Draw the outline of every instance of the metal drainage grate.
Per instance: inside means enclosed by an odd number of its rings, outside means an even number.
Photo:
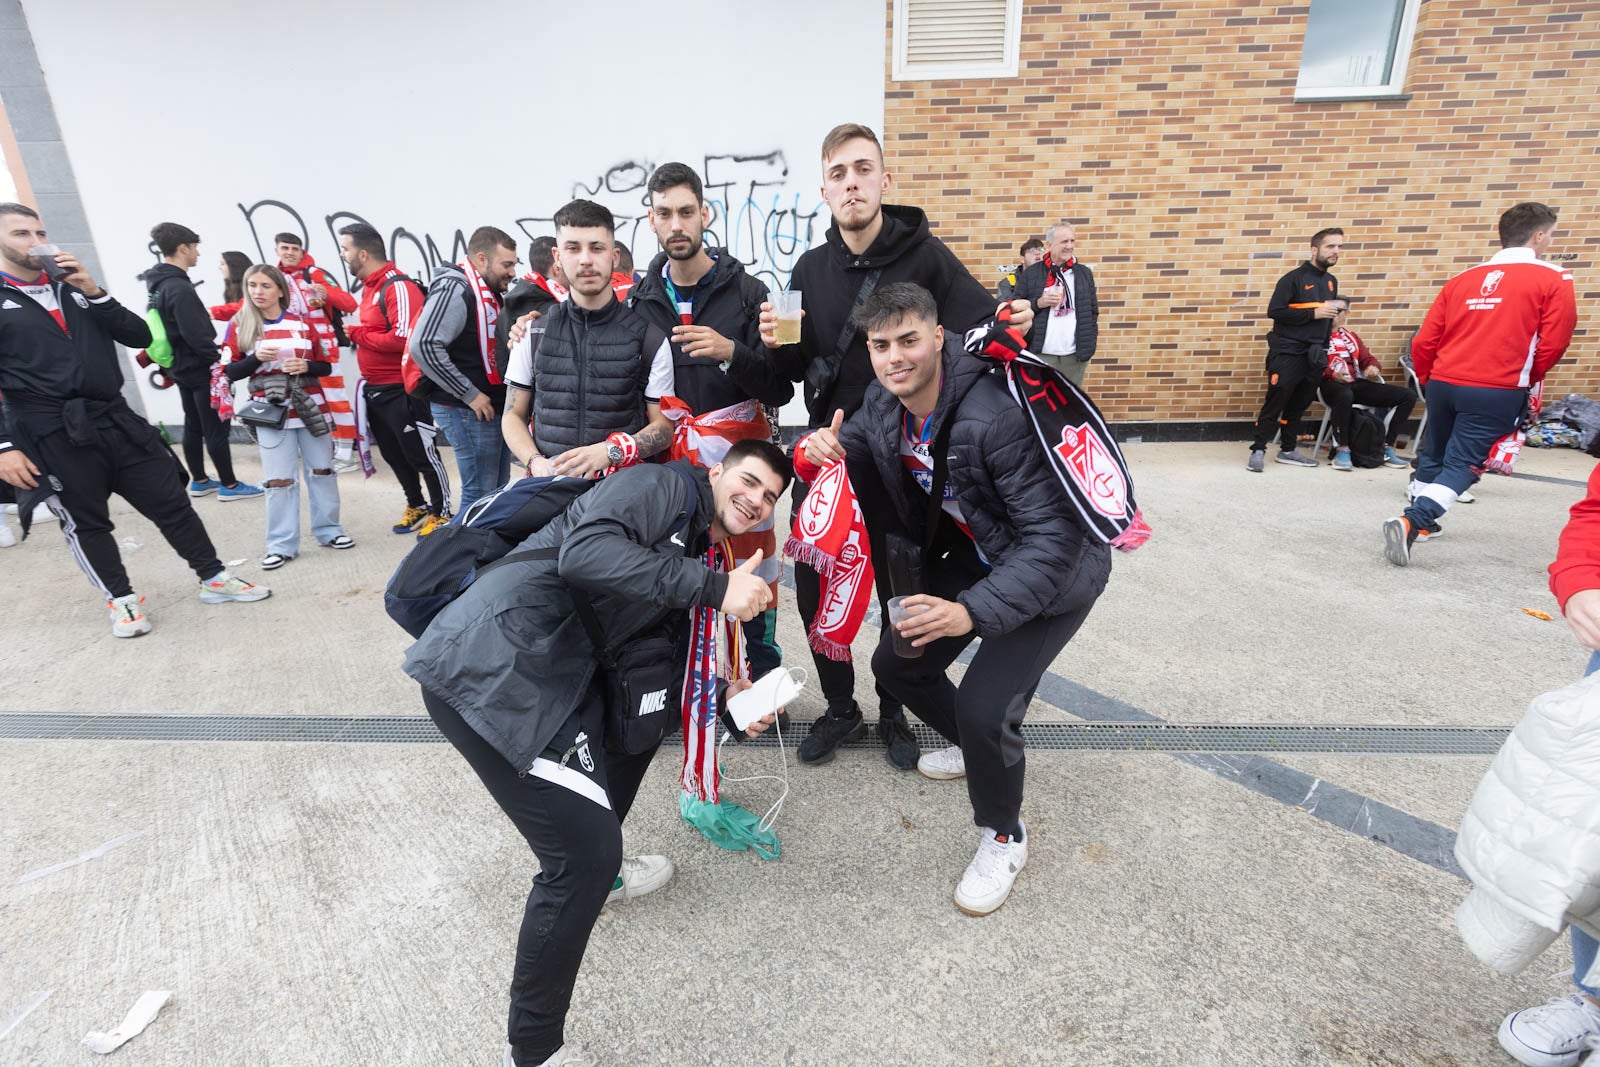
[[[1023,724],[1022,732],[1028,747],[1040,751],[1259,753],[1492,756],[1510,733],[1507,727],[1480,727],[1369,725],[1205,724],[1076,722]],[[420,717],[347,717],[212,715],[93,715],[50,713],[0,713],[0,739],[385,743],[441,743],[443,739],[429,719]],[[949,742],[918,722],[912,728],[924,749],[941,747]],[[811,722],[795,719],[785,739],[791,744],[803,737]],[[869,729],[864,747],[882,748],[873,731]],[[752,744],[762,748],[777,744],[770,733]]]

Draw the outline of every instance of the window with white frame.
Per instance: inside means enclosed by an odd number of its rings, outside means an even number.
[[[894,0],[894,52],[892,76],[894,80],[931,80],[976,77],[1013,77],[1018,74],[1020,42],[1021,0]]]
[[[1421,0],[1311,0],[1296,91],[1296,99],[1325,99],[1401,95],[1419,7]]]

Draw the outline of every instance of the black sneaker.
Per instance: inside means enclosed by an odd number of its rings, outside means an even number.
[[[814,722],[808,735],[800,745],[797,753],[799,761],[809,764],[820,764],[832,761],[840,744],[859,739],[865,734],[864,718],[858,706],[852,704],[846,715],[836,716],[831,708],[828,714]]]
[[[876,726],[876,735],[885,746],[885,759],[892,766],[903,771],[915,770],[921,754],[919,745],[903,713],[897,715],[881,714]]]

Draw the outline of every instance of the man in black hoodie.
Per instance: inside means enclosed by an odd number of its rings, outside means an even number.
[[[799,345],[777,346],[772,304],[763,305],[761,334],[779,370],[792,380],[802,382],[811,427],[828,426],[836,409],[853,415],[874,375],[865,339],[852,320],[852,312],[879,286],[897,282],[913,282],[932,292],[940,311],[939,323],[957,336],[995,315],[996,301],[930,229],[925,213],[919,208],[881,203],[891,183],[876,134],[864,125],[844,124],[831,130],[822,143],[823,193],[834,219],[821,246],[809,249],[796,262],[789,285],[803,294],[804,314]],[[818,679],[829,708],[799,747],[798,758],[811,764],[829,761],[840,743],[862,737],[866,724],[855,700],[854,667],[814,653]],[[915,768],[920,752],[898,701],[879,684],[880,714],[878,729],[889,763],[905,771]],[[808,631],[819,607],[820,579],[813,569],[795,563],[796,601]],[[873,521],[872,513],[885,507],[869,487],[856,489],[872,539],[873,558],[888,563],[880,532],[887,524]],[[1012,322],[1025,332],[1031,327],[1032,309],[1026,302],[1016,302]],[[886,599],[890,566],[877,566],[880,599]],[[797,480],[793,504],[798,507],[808,487]]]
[[[1279,437],[1278,463],[1315,468],[1318,461],[1296,449],[1300,417],[1316,396],[1327,362],[1328,342],[1339,310],[1337,278],[1329,272],[1340,256],[1345,231],[1338,227],[1319,230],[1311,239],[1312,257],[1280,278],[1269,303],[1268,315],[1273,321],[1266,366],[1270,384],[1257,421],[1246,470],[1257,473],[1263,472],[1266,446],[1275,434]]]
[[[631,291],[630,305],[641,318],[669,336],[674,372],[674,395],[689,406],[691,419],[712,416],[696,426],[701,442],[697,452],[703,466],[716,462],[729,443],[747,436],[770,437],[763,405],[779,407],[793,398],[794,385],[774,368],[759,337],[759,312],[769,290],[724,248],[707,248],[703,238],[710,221],[700,177],[687,164],[673,162],[659,166],[648,181],[651,224],[663,248]],[[781,665],[781,651],[775,641],[775,609],[769,608],[744,625],[751,669],[758,678]],[[776,586],[781,563],[770,519],[765,528],[733,541],[736,562],[742,562],[759,546],[765,557],[759,573]]]
[[[212,368],[223,360],[216,343],[216,329],[205,306],[196,293],[187,272],[199,262],[199,235],[182,224],[164,222],[152,228],[150,235],[163,261],[142,275],[149,292],[150,307],[158,311],[173,353],[170,373],[180,395],[184,417],[183,450],[190,477],[188,495],[197,498],[216,493],[222,501],[263,496],[262,488],[241,482],[234,476],[229,441],[229,424],[219,418],[211,403]],[[214,481],[206,475],[205,458],[208,451],[219,477]]]

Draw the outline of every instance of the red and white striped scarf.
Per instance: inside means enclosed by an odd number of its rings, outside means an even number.
[[[502,301],[472,265],[470,259],[461,261],[458,265],[464,273],[474,305],[476,316],[475,320],[480,351],[487,379],[491,384],[498,385],[503,381],[496,367],[495,352],[495,329]]]
[[[558,301],[563,302],[569,298],[570,292],[568,288],[538,272],[530,270],[522,276],[522,279],[544,290]]]
[[[1519,457],[1527,437],[1526,428],[1536,424],[1542,409],[1542,396],[1544,384],[1542,380],[1530,388],[1528,398],[1528,414],[1525,420],[1511,433],[1504,436],[1493,445],[1483,469],[1506,475],[1512,474],[1515,463]]]
[[[874,586],[874,573],[864,519],[842,459],[823,467],[794,515],[792,535],[785,544],[785,553],[813,568],[822,577],[819,608],[807,637],[813,650],[836,661],[851,661],[851,644],[858,633],[870,603]]]
[[[724,616],[725,656],[719,657],[717,618],[722,614],[714,604],[694,608],[691,614],[691,639],[681,704],[684,753],[681,787],[689,796],[711,803],[718,802],[720,778],[717,762],[716,737],[720,727],[718,691],[719,677],[731,681],[750,676],[744,652],[740,624],[731,616]],[[709,569],[726,572],[730,569],[730,553],[725,545],[713,543],[702,560]]]

